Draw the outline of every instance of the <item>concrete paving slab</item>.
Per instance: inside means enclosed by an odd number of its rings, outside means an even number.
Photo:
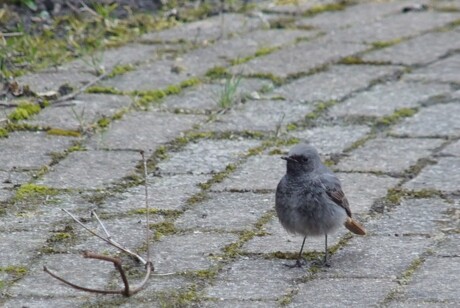
[[[456,103],[451,103],[447,104],[439,104],[427,107],[423,109],[412,117],[405,119],[399,124],[392,129],[392,133],[400,135],[415,137],[435,137],[439,136],[443,137],[452,136],[460,136],[460,104]],[[426,125],[431,121],[436,121],[437,125]]]
[[[423,189],[435,189],[446,192],[455,192],[460,190],[459,185],[460,175],[457,171],[460,166],[460,158],[446,157],[439,160],[437,164],[428,166],[422,170],[422,172],[416,177],[404,185],[405,188],[418,190]]]
[[[102,131],[93,137],[88,143],[94,149],[136,150],[143,150],[148,153],[152,153],[159,146],[180,136],[181,133],[191,129],[195,125],[206,118],[199,115],[190,115],[174,114],[152,110],[152,111],[133,112],[127,115],[118,121],[114,121],[108,131]]]
[[[83,189],[100,189],[112,184],[133,172],[136,165],[140,159],[140,154],[130,151],[126,152],[122,151],[84,151],[82,152],[72,152],[62,161],[57,165],[53,166],[52,170],[43,177],[38,183],[44,185],[56,188]]]
[[[273,91],[288,100],[304,102],[310,102],[334,100],[341,100],[348,96],[355,91],[366,89],[375,80],[389,78],[397,73],[402,68],[395,66],[381,66],[359,65],[333,65],[328,70],[302,78],[296,80]]]
[[[78,140],[74,137],[52,136],[42,132],[11,132],[7,138],[0,139],[0,169],[6,171],[16,168],[18,170],[38,169],[44,165],[48,165],[52,162],[52,158],[51,154],[54,152],[62,152],[71,146],[73,141]]]
[[[237,194],[224,192],[222,193],[212,193],[206,201],[197,205],[177,219],[175,224],[176,228],[183,230],[195,231],[204,230],[231,231],[243,231],[247,229],[251,229],[254,224],[260,219],[262,215],[273,209],[274,199],[273,195],[264,194],[244,193]]]
[[[195,174],[200,174],[213,173],[223,171],[228,164],[237,162],[250,148],[258,146],[260,142],[255,140],[203,140],[196,143],[189,143],[182,151],[172,154],[170,158],[158,164],[158,169],[161,174],[184,174],[188,173]]]
[[[416,163],[419,158],[430,156],[433,150],[442,145],[442,140],[438,139],[409,139],[387,138],[378,138],[369,141],[363,146],[351,152],[350,156],[341,160],[337,166],[338,170],[349,171],[386,172],[393,172],[400,173]]]
[[[343,103],[335,105],[330,109],[329,114],[335,117],[351,117],[371,116],[380,117],[390,115],[399,109],[418,107],[420,103],[428,100],[433,97],[445,95],[451,91],[447,85],[428,85],[421,83],[413,83],[397,82],[395,83],[380,84],[375,86],[369,91],[360,93],[348,99]]]

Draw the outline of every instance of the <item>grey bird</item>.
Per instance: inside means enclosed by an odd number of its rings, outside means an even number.
[[[287,171],[277,186],[275,206],[278,217],[282,225],[288,232],[303,235],[304,237],[297,261],[293,266],[301,267],[302,253],[307,236],[325,236],[325,250],[324,265],[329,266],[327,244],[327,236],[342,225],[355,234],[365,235],[366,231],[352,216],[348,201],[342,190],[340,181],[332,171],[322,163],[317,150],[309,144],[298,144],[291,149],[287,156],[280,157],[287,161]]]

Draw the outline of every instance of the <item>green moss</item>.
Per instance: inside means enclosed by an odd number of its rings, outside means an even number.
[[[229,76],[229,74],[226,68],[225,67],[217,66],[210,69],[206,72],[205,76],[212,79],[217,79],[224,78]]]
[[[207,270],[187,271],[185,274],[186,278],[187,277],[194,280],[196,279],[209,280],[215,279],[217,275],[219,270],[217,267],[213,267],[215,268],[205,269]]]
[[[293,131],[297,129],[298,127],[299,126],[295,123],[289,123],[286,127],[287,131]]]
[[[187,80],[183,81],[178,85],[182,88],[184,88],[191,87],[197,85],[201,83],[200,79],[194,77]]]
[[[40,105],[24,101],[20,103],[19,104],[17,108],[11,113],[8,115],[8,119],[15,122],[28,119],[34,115],[40,113],[41,109]]]
[[[77,131],[71,130],[67,130],[61,129],[54,128],[47,130],[47,134],[52,135],[64,136],[71,137],[81,137],[81,133]]]
[[[338,63],[340,64],[347,65],[356,65],[363,64],[366,62],[362,60],[362,58],[354,56],[343,57]]]
[[[71,240],[74,238],[74,234],[73,234],[69,232],[57,232],[47,239],[47,242],[50,243],[66,242]]]
[[[419,108],[403,108],[395,110],[393,114],[379,118],[376,122],[376,125],[381,126],[388,126],[394,124],[402,119],[402,118],[409,117],[417,113],[418,109]]]
[[[102,128],[105,128],[109,126],[111,122],[111,120],[110,119],[106,117],[103,117],[97,121],[97,125]]]
[[[403,41],[402,40],[401,38],[396,38],[398,39],[395,39],[387,41],[376,41],[371,43],[374,49],[380,49],[392,46],[397,44]]]
[[[132,64],[129,64],[125,65],[118,65],[113,68],[111,72],[108,76],[110,78],[112,78],[116,76],[121,75],[134,70],[134,66]]]
[[[6,273],[15,277],[16,278],[20,278],[26,275],[28,272],[27,268],[24,266],[19,266],[9,265],[11,266],[1,267],[0,268],[0,272]]]
[[[167,293],[160,293],[158,294],[160,306],[163,307],[186,307],[197,306],[198,301],[199,303],[200,296],[195,285],[193,285],[182,291],[175,291]]]
[[[338,102],[335,100],[329,100],[331,101],[326,101],[317,103],[315,106],[314,110],[306,115],[305,117],[306,123],[307,125],[311,123],[314,119],[315,120],[321,116],[324,112],[325,111],[336,104]]]
[[[86,151],[86,148],[82,145],[78,143],[79,144],[76,144],[68,148],[67,151],[69,153],[79,151]]]
[[[397,280],[399,284],[403,285],[407,285],[412,279],[413,274],[422,266],[425,260],[422,258],[417,258],[413,260],[409,266],[401,275]]]
[[[294,17],[290,16],[284,16],[276,19],[274,18],[268,19],[269,25],[270,25],[270,29],[286,29],[295,28],[294,22],[297,20]]]
[[[49,196],[54,196],[58,194],[58,192],[56,189],[40,185],[32,184],[24,184],[20,186],[16,192],[14,199],[15,202],[22,201],[30,200],[43,199]]]
[[[253,73],[248,75],[250,76],[248,77],[254,78],[267,79],[273,82],[274,85],[279,86],[283,84],[284,82],[284,80],[282,78],[278,77],[271,73]]]
[[[282,150],[278,148],[275,148],[269,151],[269,155],[281,155],[285,154]]]
[[[400,188],[392,188],[387,190],[387,194],[385,198],[389,203],[395,204],[399,204],[403,198],[412,199],[421,199],[437,197],[442,197],[442,193],[440,191],[432,189],[424,189],[415,191],[413,190],[407,190]]]
[[[154,239],[157,240],[164,236],[173,234],[177,231],[176,230],[173,222],[169,221],[164,221],[159,223],[153,224],[150,225],[149,228],[154,230]]]
[[[324,12],[331,11],[339,11],[343,10],[347,7],[346,6],[345,2],[340,2],[336,3],[332,3],[316,5],[306,11],[303,15],[308,17],[311,16],[319,14]]]
[[[4,128],[0,127],[0,139],[3,138],[7,138],[9,135],[8,130],[7,130]]]
[[[113,87],[95,86],[93,86],[86,89],[86,93],[103,94],[107,94],[120,95],[124,94],[123,91],[121,91]]]

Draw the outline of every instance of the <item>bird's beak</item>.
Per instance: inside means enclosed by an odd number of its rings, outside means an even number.
[[[288,161],[297,162],[296,160],[288,156],[282,156],[281,159]]]

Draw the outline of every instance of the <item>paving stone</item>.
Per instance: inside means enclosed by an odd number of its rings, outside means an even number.
[[[280,260],[251,260],[243,259],[225,267],[223,271],[218,275],[216,283],[204,290],[205,296],[222,299],[255,300],[259,299],[270,300],[274,300],[282,296],[288,292],[291,286],[291,280],[305,276],[305,270],[299,268],[287,269]]]
[[[348,278],[387,278],[394,279],[405,271],[410,266],[411,262],[425,252],[431,243],[425,236],[405,236],[401,237],[389,236],[366,236],[364,237],[355,237],[343,248],[333,255],[331,259],[332,266],[324,272],[319,273],[319,277]]]
[[[457,140],[457,141],[451,144],[450,144],[441,151],[441,154],[446,155],[448,155],[460,157],[460,140]]]
[[[197,115],[188,115],[176,114],[154,111],[143,111],[139,112],[132,112],[119,121],[113,122],[108,130],[94,136],[89,143],[93,148],[124,149],[131,149],[148,151],[153,151],[160,145],[172,140],[180,135],[180,133],[191,129],[193,125],[205,119],[205,117]]]
[[[103,117],[111,117],[119,110],[124,107],[128,107],[133,101],[127,96],[111,95],[89,94],[80,94],[76,99],[69,101],[63,106],[56,105],[43,109],[38,115],[27,121],[28,124],[44,127],[59,128],[69,130],[85,130],[91,128],[97,121]]]
[[[252,156],[239,168],[220,183],[213,185],[211,189],[215,191],[254,191],[267,190],[274,191],[281,178],[285,173],[285,164],[278,155],[259,155],[255,156]]]
[[[279,306],[278,302],[274,301],[270,301],[240,300],[234,300],[214,299],[212,300],[200,303],[203,307],[210,307],[231,308],[235,307],[244,308],[266,308],[264,307],[272,308],[279,307]]]
[[[258,146],[261,141],[251,140],[202,140],[196,143],[188,143],[181,152],[171,154],[170,158],[159,163],[157,167],[160,173],[165,174],[181,174],[188,173],[195,174],[212,173],[224,170],[228,164],[237,162],[250,148]]]
[[[390,115],[398,109],[416,107],[422,102],[436,96],[444,95],[450,92],[449,86],[443,85],[429,85],[418,83],[408,83],[399,81],[395,83],[380,84],[375,86],[370,91],[362,92],[348,99],[343,103],[335,105],[330,109],[329,114],[335,117],[348,117],[371,116],[379,117],[387,115]]]
[[[27,182],[31,179],[32,175],[27,172],[19,172],[14,170],[6,171],[1,171],[0,169],[0,188],[3,189],[13,189]]]
[[[360,3],[356,5],[347,6],[344,11],[327,11],[309,18],[303,18],[296,22],[296,25],[300,27],[305,26],[313,26],[321,29],[330,31],[343,28],[349,27],[356,24],[365,25],[371,24],[375,21],[383,18],[388,15],[400,13],[404,3],[409,4],[409,1],[394,1],[390,2],[380,2]]]
[[[165,273],[189,271],[204,270],[216,263],[210,256],[220,253],[225,246],[237,240],[237,236],[233,234],[207,233],[202,233],[198,231],[192,234],[186,234],[174,235],[163,237],[160,241],[153,243],[152,252],[155,268],[157,273]]]
[[[405,188],[418,190],[421,189],[435,189],[446,192],[455,192],[460,190],[459,184],[460,182],[460,174],[457,172],[460,167],[460,158],[447,157],[439,159],[437,164],[425,167],[419,175],[405,184]]]
[[[275,48],[293,42],[298,38],[303,37],[311,37],[318,32],[311,32],[295,30],[281,30],[264,30],[250,33],[244,36],[220,41],[206,48],[199,48],[187,53],[176,59],[176,65],[180,66],[184,71],[198,76],[203,75],[209,70],[217,66],[225,66],[229,64],[229,60],[235,60],[239,58],[245,58],[253,55],[262,48]],[[206,58],[206,62],[201,60]]]
[[[349,201],[352,213],[357,214],[367,214],[376,200],[386,196],[387,190],[397,185],[400,180],[399,179],[386,176],[381,176],[363,173],[336,173],[342,183],[342,187]]]
[[[455,308],[459,306],[459,303],[442,301],[443,302],[423,301],[424,300],[417,301],[419,300],[409,301],[404,300],[402,301],[396,301],[389,304],[388,307],[394,308],[398,307],[413,308]]]
[[[125,45],[118,48],[112,48],[97,52],[90,56],[67,63],[61,66],[61,69],[65,70],[67,69],[71,70],[86,71],[94,74],[95,70],[103,69],[106,71],[110,71],[116,66],[134,65],[143,62],[149,61],[158,57],[157,53],[162,51],[165,46],[132,43],[132,44]]]
[[[458,286],[460,282],[460,258],[428,258],[418,271],[414,275],[412,280],[409,284],[406,291],[406,298],[413,299],[431,301],[453,301],[460,303],[458,295]]]
[[[457,234],[449,234],[443,243],[439,246],[437,248],[435,251],[436,255],[440,257],[459,257],[460,255],[460,234],[456,233]],[[458,225],[458,220],[457,223]]]
[[[458,20],[460,18],[460,14],[456,13],[444,13],[432,11],[425,11],[423,12],[391,15],[385,18],[381,18],[371,23],[366,23],[364,27],[362,24],[357,24],[350,27],[329,33],[327,37],[332,40],[346,42],[353,42],[366,43],[387,41],[419,35],[424,32],[444,26],[451,22]]]
[[[258,30],[239,36],[224,40],[219,40],[208,48],[220,57],[229,60],[241,59],[246,57],[255,55],[259,51],[266,48],[275,48],[295,42],[298,39],[309,39],[319,34],[318,31],[312,30],[311,31],[292,29],[269,29],[265,30]]]
[[[400,173],[416,163],[418,159],[429,156],[433,150],[442,144],[442,140],[438,139],[409,139],[387,138],[377,138],[369,141],[363,146],[351,152],[349,157],[342,159],[337,166],[338,170],[351,171],[366,171]]]
[[[436,62],[430,65],[420,69],[414,71],[405,77],[409,80],[413,80],[430,81],[452,83],[460,83],[460,77],[458,73],[460,69],[460,55],[456,54],[449,57]]]
[[[71,70],[50,70],[48,71],[42,71],[38,73],[30,74],[22,76],[17,79],[18,84],[23,86],[28,85],[31,91],[35,93],[42,93],[50,91],[57,91],[63,85],[67,84],[76,89],[80,88],[86,84],[98,78],[94,74],[86,72]]]
[[[191,75],[187,72],[175,72],[173,68],[177,66],[174,60],[166,59],[164,60],[160,60],[152,63],[148,63],[133,71],[128,72],[103,81],[99,83],[102,86],[109,87],[113,87],[119,90],[128,92],[133,91],[141,91],[163,89],[170,85],[177,84],[190,78],[197,75],[191,74]]]
[[[255,30],[264,26],[263,21],[257,18],[252,18],[239,14],[230,13],[216,16],[202,20],[189,23],[162,31],[157,31],[145,34],[141,38],[141,40],[150,41],[172,42],[185,41],[194,43],[205,44],[210,41],[219,39],[233,33],[243,33]]]
[[[366,54],[362,57],[364,61],[390,62],[391,63],[409,65],[420,65],[427,64],[438,59],[446,54],[450,51],[460,48],[460,32],[450,31],[448,32],[443,32],[429,33],[395,45],[390,47],[377,50]]]
[[[111,238],[123,246],[135,252],[139,253],[141,257],[146,258],[146,253],[136,251],[137,249],[146,244],[146,222],[144,216],[140,221],[139,216],[127,215],[127,217],[110,219],[101,218],[104,225],[110,234]],[[77,253],[83,251],[103,252],[115,255],[121,251],[109,245],[82,228],[77,227],[76,234],[78,240],[77,244],[73,246],[68,250]],[[86,220],[85,225],[97,233],[102,234],[105,232],[95,218],[89,213],[83,216]],[[164,219],[150,215],[150,223],[154,224],[164,221]],[[139,270],[143,269],[141,265],[140,266]],[[102,212],[98,211],[99,215]]]
[[[262,215],[273,209],[274,201],[273,194],[235,193],[227,193],[215,193],[211,194],[209,199],[190,210],[177,219],[175,226],[180,229],[191,230],[208,230],[241,231],[251,228]]]
[[[185,205],[188,198],[201,191],[198,184],[203,183],[210,179],[210,175],[197,175],[180,174],[160,177],[152,177],[148,179],[149,200],[149,207],[162,210],[182,210]],[[141,185],[129,189],[125,192],[121,193],[119,197],[113,200],[108,201],[99,207],[103,212],[117,213],[145,208],[145,187]]]
[[[309,143],[315,146],[321,155],[328,155],[337,153],[341,153],[355,142],[364,137],[370,132],[370,128],[368,126],[360,125],[352,125],[350,126],[321,126],[307,129],[303,131],[296,131],[289,134],[293,136]]]
[[[418,137],[455,136],[460,136],[460,104],[456,103],[450,103],[448,104],[438,104],[424,108],[412,117],[405,119],[399,124],[398,124],[392,129],[392,133],[398,135],[407,135],[413,137]],[[427,123],[436,123],[436,125],[427,125]]]
[[[302,244],[303,236],[291,234],[286,231],[279,222],[277,217],[274,217],[269,223],[264,226],[264,230],[267,234],[263,236],[256,236],[245,244],[242,248],[243,251],[248,253],[263,254],[275,253],[280,251],[285,252],[298,253]],[[312,237],[307,238],[305,243],[304,252],[310,252],[314,251],[324,253],[325,245],[324,240],[325,240],[324,236]],[[331,247],[339,242],[342,237],[347,233],[346,227],[337,229],[337,232],[328,236],[328,247]],[[282,260],[287,264],[295,262],[291,260]]]
[[[59,136],[51,136],[41,132],[10,132],[8,138],[0,139],[0,169],[6,171],[15,168],[18,170],[25,169],[38,169],[44,165],[47,165],[51,163],[52,159],[51,153],[56,152],[62,152],[71,146],[75,138]]]
[[[91,288],[96,288],[101,289],[105,288],[114,272],[113,265],[97,260],[85,259],[79,254],[58,254],[54,255],[45,255],[31,267],[27,276],[14,284],[7,292],[14,297],[45,297],[43,296],[59,298],[73,296],[77,296],[81,293],[65,285],[49,275],[43,272],[43,265],[47,266],[52,271],[78,285]]]
[[[24,266],[37,254],[36,251],[42,247],[46,240],[46,234],[35,230],[31,231],[20,231],[0,232],[0,267],[3,268],[10,266]]]
[[[238,108],[231,109],[226,113],[220,116],[214,121],[204,125],[203,130],[212,131],[276,131],[280,125],[301,120],[305,117],[305,115],[312,111],[314,106],[311,104],[294,104],[291,102],[283,101],[261,100],[259,101],[249,101]]]
[[[367,224],[368,229],[372,231],[373,234],[386,235],[396,235],[400,236],[418,234],[416,235],[424,234],[430,236],[434,236],[448,219],[446,212],[450,207],[446,202],[440,199],[432,198],[428,199],[413,199],[405,200],[395,209],[385,213],[379,220],[372,221]]]
[[[225,83],[219,84],[201,84],[194,88],[185,90],[178,95],[173,95],[169,96],[164,100],[162,105],[168,109],[199,110],[206,112],[220,108],[218,102],[225,90]],[[273,86],[272,82],[259,79],[252,79],[242,78],[239,83],[235,95],[238,101],[256,91],[257,92],[264,87],[271,87]]]
[[[312,69],[339,60],[339,59],[365,50],[366,46],[361,44],[353,43],[344,43],[327,40],[320,38],[320,39],[299,43],[293,46],[289,46],[285,48],[262,57],[257,57],[250,61],[233,67],[229,70],[233,73],[243,73],[244,75],[263,74],[273,74],[282,78],[301,73],[306,73]]]
[[[80,306],[84,306],[88,301],[88,294],[87,296],[73,297],[69,297],[51,298],[47,296],[39,297],[34,296],[28,297],[19,297],[9,300],[4,304],[3,308],[9,308],[26,307],[31,308],[54,307],[71,308]]]
[[[113,183],[120,180],[134,171],[136,165],[140,159],[140,155],[135,152],[113,151],[85,151],[83,152],[72,152],[62,161],[53,167],[51,171],[44,176],[43,179],[39,180],[39,184],[45,185],[57,188],[82,189],[97,189]]]
[[[346,307],[344,306],[366,307],[377,306],[378,303],[384,300],[386,296],[397,284],[393,281],[389,279],[353,279],[334,278],[330,279],[315,279],[299,286],[299,293],[293,297],[292,303],[287,307],[304,307],[314,303],[322,307]]]
[[[125,307],[152,307],[152,305],[159,305],[161,308],[161,300],[159,304],[158,298],[155,297],[154,294],[172,292],[185,288],[191,284],[184,277],[168,275],[164,276],[158,275],[157,277],[154,272],[154,274],[149,280],[145,289],[141,293],[136,294],[135,298],[142,301],[131,306],[130,305],[130,301],[126,303]],[[145,306],[142,306],[143,302]]]
[[[327,71],[322,72],[296,80],[275,90],[275,94],[278,94],[289,100],[304,102],[309,102],[335,100],[342,100],[353,92],[368,87],[371,82],[374,81],[387,78],[397,74],[401,68],[396,66],[380,66],[358,65],[335,65],[330,67]]]

